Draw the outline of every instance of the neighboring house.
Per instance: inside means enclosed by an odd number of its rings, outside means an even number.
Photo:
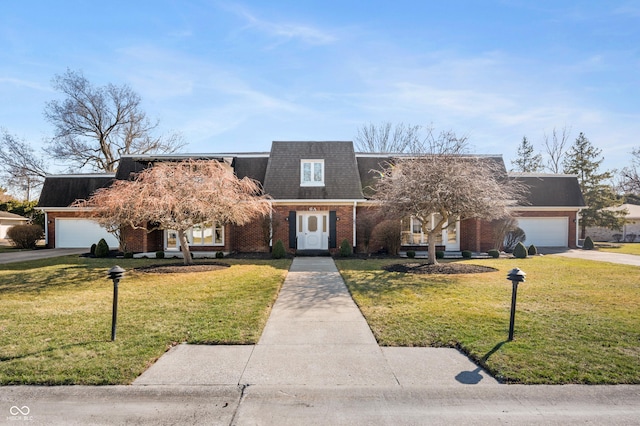
[[[28,224],[29,221],[30,220],[22,216],[4,211],[0,211],[0,240],[6,240],[7,236],[7,231],[12,227],[16,225],[21,225]]]
[[[192,251],[267,252],[275,241],[282,240],[291,253],[297,250],[335,252],[345,238],[358,251],[362,250],[362,236],[358,234],[358,219],[367,214],[374,205],[367,197],[367,189],[375,183],[375,170],[393,158],[390,154],[355,153],[352,142],[273,142],[271,152],[257,153],[123,156],[116,175],[72,175],[47,177],[38,206],[46,213],[46,235],[48,247],[86,247],[110,235],[92,221],[82,209],[68,207],[77,199],[86,199],[96,189],[107,186],[115,179],[128,179],[155,162],[194,158],[228,162],[239,178],[249,177],[260,182],[266,194],[271,197],[272,211],[270,216],[243,226],[207,224],[193,228],[188,234]],[[532,188],[525,206],[514,209],[531,242],[544,246],[576,247],[576,215],[584,203],[575,176],[557,175],[517,175]],[[469,250],[484,251],[492,248],[492,225],[481,218],[452,222],[439,238],[439,244],[451,251]],[[159,231],[129,230],[126,234],[127,249],[136,252],[151,252],[161,250],[179,250],[175,231]],[[402,223],[402,238],[405,245],[426,245],[426,236],[421,235],[419,223],[407,217]],[[485,156],[498,163],[504,168],[502,156]],[[109,246],[118,246],[113,236]]]
[[[626,221],[621,230],[614,230],[602,227],[586,227],[586,235],[590,236],[595,241],[611,242],[616,241],[629,242],[640,241],[640,205],[628,204],[624,204],[620,206],[611,208],[609,209],[615,211],[626,210],[627,214],[625,217]]]

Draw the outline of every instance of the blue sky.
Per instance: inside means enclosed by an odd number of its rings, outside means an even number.
[[[468,135],[476,153],[503,154],[508,167],[524,134],[541,150],[544,134],[565,126],[571,129],[572,142],[581,131],[603,151],[606,169],[627,166],[631,149],[640,145],[640,0],[579,1],[490,0],[482,1],[258,1],[174,0],[89,2],[76,1],[25,0],[0,2],[0,126],[40,147],[53,130],[42,114],[46,102],[60,97],[51,87],[51,78],[67,69],[80,70],[93,84],[128,84],[141,95],[147,115],[160,119],[162,131],[180,131],[188,143],[187,152],[268,151],[272,140],[352,140],[362,124],[388,121],[427,125]]]

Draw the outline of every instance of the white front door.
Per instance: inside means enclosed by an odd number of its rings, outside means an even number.
[[[298,249],[305,250],[319,250],[328,249],[328,214],[325,212],[320,212],[316,213],[298,213]]]

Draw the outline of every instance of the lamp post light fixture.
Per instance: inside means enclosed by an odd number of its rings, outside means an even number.
[[[512,295],[511,308],[510,319],[509,334],[508,341],[513,341],[514,328],[516,305],[516,301],[518,284],[525,281],[526,273],[518,268],[513,268],[508,274],[507,279],[512,282]]]
[[[112,318],[111,341],[114,341],[116,337],[117,310],[118,300],[118,285],[120,280],[124,275],[125,270],[116,264],[115,266],[108,270],[108,277],[112,279],[114,284],[113,301]]]

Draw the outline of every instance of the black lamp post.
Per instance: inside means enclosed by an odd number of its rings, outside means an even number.
[[[513,268],[508,274],[507,279],[512,282],[512,297],[510,319],[509,334],[508,341],[513,341],[514,328],[516,305],[516,301],[518,284],[525,281],[526,274],[518,268]]]
[[[114,341],[116,336],[117,309],[118,299],[118,285],[120,280],[124,275],[125,270],[117,265],[116,265],[108,271],[108,276],[113,280],[114,288],[113,304],[112,315],[112,320],[111,341]]]

